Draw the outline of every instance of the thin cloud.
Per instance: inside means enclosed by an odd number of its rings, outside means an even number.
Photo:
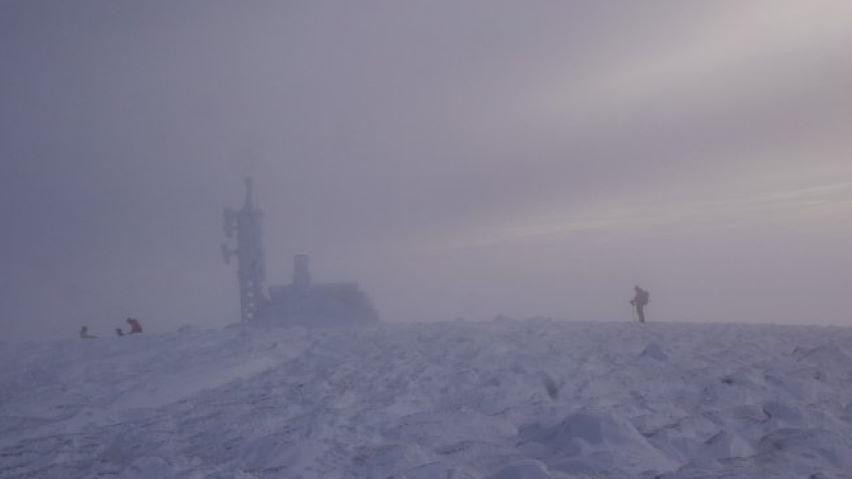
[[[485,227],[455,238],[436,241],[438,248],[453,248],[476,247],[532,240],[565,240],[579,233],[656,235],[655,230],[667,231],[671,227],[688,229],[696,226],[722,228],[741,221],[759,222],[773,215],[803,221],[818,219],[842,221],[852,217],[852,182],[814,186],[719,201],[680,201],[673,203],[654,204],[637,207],[603,208],[597,211],[588,209],[580,213],[568,214],[551,213],[545,217],[519,219],[496,227]]]

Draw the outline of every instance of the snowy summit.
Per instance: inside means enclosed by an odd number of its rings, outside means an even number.
[[[381,324],[361,329],[313,329],[266,327],[261,323],[246,323],[220,330],[184,329],[174,334],[89,340],[1,344],[0,353],[0,478],[327,478],[459,478],[500,479],[533,478],[846,478],[852,470],[852,330],[836,327],[715,324],[629,324],[502,320],[482,323]]]

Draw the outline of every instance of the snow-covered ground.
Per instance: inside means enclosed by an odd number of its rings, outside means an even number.
[[[813,478],[852,477],[852,329],[810,326],[582,323],[508,320],[479,323],[385,324],[362,330],[319,330],[234,327],[213,331],[186,329],[169,335],[0,344],[0,477],[5,478],[488,478]]]

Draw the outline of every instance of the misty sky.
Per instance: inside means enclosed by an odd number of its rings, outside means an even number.
[[[650,289],[649,320],[852,324],[852,3],[847,0],[607,1],[179,1],[1,0],[0,9],[0,322],[3,337],[74,336],[82,323],[103,335],[134,315],[152,332],[167,332],[186,324],[220,327],[240,318],[235,272],[221,260],[222,208],[242,205],[244,176],[254,177],[265,220],[269,284],[289,282],[293,254],[310,253],[316,281],[356,280],[371,294],[386,321],[411,321],[543,315],[576,320],[629,320],[633,284]]]

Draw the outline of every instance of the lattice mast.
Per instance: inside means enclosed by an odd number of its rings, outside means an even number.
[[[262,233],[261,224],[262,212],[254,205],[253,190],[253,184],[251,178],[245,178],[246,194],[245,203],[239,211],[228,208],[224,209],[224,232],[228,238],[236,238],[236,248],[230,248],[227,243],[222,245],[222,251],[225,262],[229,264],[232,256],[237,256],[239,286],[240,290],[241,317],[244,322],[256,318],[258,313],[267,301],[264,293],[265,275],[265,256],[262,240]]]

